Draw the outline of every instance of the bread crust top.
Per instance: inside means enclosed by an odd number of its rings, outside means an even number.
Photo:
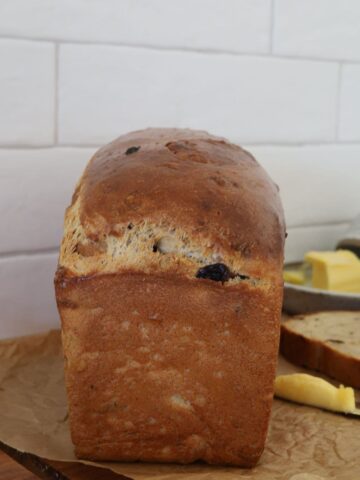
[[[204,132],[184,129],[154,129],[133,132],[122,136],[97,151],[88,164],[78,184],[65,218],[65,233],[61,249],[59,265],[69,276],[90,275],[124,270],[149,271],[169,269],[194,276],[194,269],[207,264],[223,262],[235,272],[255,278],[280,280],[285,234],[284,216],[277,186],[250,153],[238,146]]]

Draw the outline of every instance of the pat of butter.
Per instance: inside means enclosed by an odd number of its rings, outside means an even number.
[[[300,373],[295,374],[281,375],[275,378],[275,396],[303,404],[317,407],[332,411],[349,413],[356,410],[354,390],[350,387],[341,386],[338,388],[321,378],[306,374]]]
[[[345,250],[338,250],[336,251],[318,252],[314,251],[308,252],[305,256],[305,261],[311,264],[312,268],[312,287],[321,289],[346,292],[360,293],[360,260],[353,252]]]
[[[283,273],[283,277],[284,281],[290,283],[300,285],[304,285],[305,283],[305,276],[303,271],[299,270],[285,270]]]

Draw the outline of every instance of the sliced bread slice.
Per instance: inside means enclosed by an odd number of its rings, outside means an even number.
[[[351,312],[347,311],[327,311],[323,312],[295,316],[286,321],[282,325],[280,349],[285,358],[298,365],[322,372],[346,385],[360,388],[360,311]]]

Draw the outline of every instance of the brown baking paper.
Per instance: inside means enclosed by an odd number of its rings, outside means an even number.
[[[87,463],[107,468],[136,480],[220,480],[245,479],[268,480],[312,480],[329,479],[354,480],[360,478],[360,420],[347,418],[312,408],[274,400],[271,422],[266,447],[259,465],[252,470],[235,468],[215,467],[199,464],[187,466],[129,463]],[[74,456],[69,431],[64,383],[60,336],[59,331],[52,331],[46,334],[9,340],[0,342],[0,440],[14,448],[52,460],[65,461],[78,461]],[[278,372],[287,373],[296,371],[295,367],[280,358]]]

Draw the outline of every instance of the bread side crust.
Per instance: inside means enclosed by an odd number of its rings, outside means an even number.
[[[188,463],[199,460],[215,464],[229,464],[250,467],[255,465],[263,451],[271,408],[279,337],[279,323],[282,293],[280,285],[268,288],[243,284],[224,289],[216,282],[178,277],[142,275],[135,273],[103,275],[81,279],[58,278],[57,299],[61,316],[71,432],[77,455],[82,458],[104,460],[169,462]]]
[[[297,365],[309,368],[323,373],[347,385],[356,388],[360,388],[360,360],[346,355],[335,350],[329,345],[321,341],[308,338],[303,335],[293,331],[287,326],[285,321],[281,326],[280,351],[288,360]]]

